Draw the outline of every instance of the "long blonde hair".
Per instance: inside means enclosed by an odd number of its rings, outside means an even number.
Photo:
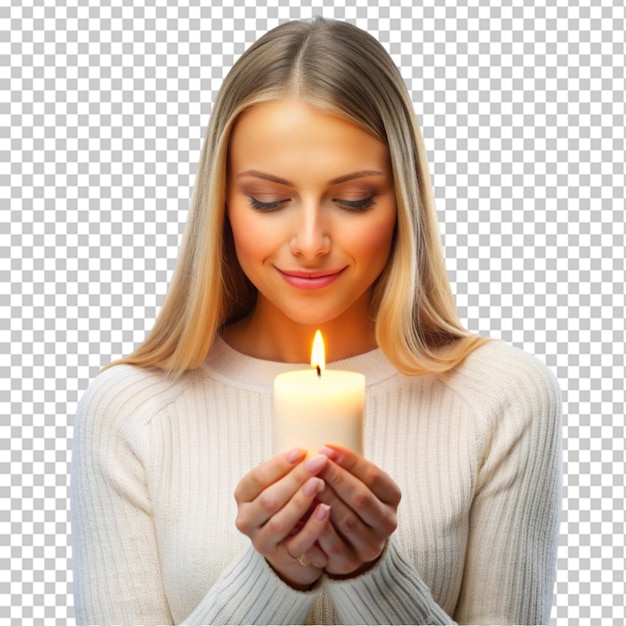
[[[415,375],[446,371],[457,365],[485,339],[467,332],[460,323],[445,267],[424,145],[406,86],[391,58],[375,38],[349,23],[320,19],[284,23],[261,37],[239,59],[225,79],[213,109],[201,157],[184,238],[170,288],[159,315],[146,340],[132,354],[118,361],[145,367],[157,367],[176,373],[199,366],[205,359],[217,334],[225,324],[245,316],[254,308],[256,293],[237,262],[232,235],[225,215],[227,154],[231,132],[239,113],[257,103],[295,95],[308,103],[340,116],[360,126],[388,145],[392,164],[398,217],[396,234],[391,258],[373,288],[372,312],[376,320],[376,340],[391,362],[402,372]]]

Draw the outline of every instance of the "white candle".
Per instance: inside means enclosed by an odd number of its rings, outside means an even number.
[[[295,448],[304,448],[314,455],[324,444],[339,444],[362,454],[362,430],[365,387],[365,377],[361,373],[326,369],[322,334],[317,330],[313,346],[311,361],[312,369],[287,372],[276,376],[274,383],[274,450],[276,454]]]

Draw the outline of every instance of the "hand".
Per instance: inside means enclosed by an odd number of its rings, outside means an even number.
[[[321,455],[304,460],[307,452],[301,449],[282,454],[256,467],[243,477],[234,492],[238,508],[236,527],[250,538],[256,550],[264,557],[283,580],[295,588],[305,590],[320,577],[327,562],[326,554],[315,544],[329,522],[329,506],[316,501],[325,483],[317,476],[329,463],[328,456]]]
[[[326,489],[317,497],[320,501],[329,505],[331,522],[318,540],[318,545],[324,552],[327,558],[326,573],[335,578],[347,578],[355,576],[372,567],[384,549],[387,540],[397,527],[397,510],[401,497],[400,489],[388,475],[374,464],[349,449],[337,446],[325,446],[319,451],[329,457],[329,464],[321,471],[320,476],[326,484]]]

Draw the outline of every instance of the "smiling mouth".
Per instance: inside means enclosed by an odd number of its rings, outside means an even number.
[[[343,272],[345,267],[338,270],[324,271],[293,271],[281,270],[276,268],[286,282],[290,285],[299,289],[310,290],[319,289],[327,286],[334,282]]]

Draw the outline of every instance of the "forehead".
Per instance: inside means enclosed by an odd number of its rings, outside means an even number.
[[[317,167],[324,165],[328,168],[360,166],[364,167],[369,162],[371,167],[388,168],[388,150],[385,144],[368,132],[350,121],[297,99],[281,99],[256,104],[242,113],[235,124],[231,137],[229,156],[231,167],[260,167],[264,162],[280,167]]]

